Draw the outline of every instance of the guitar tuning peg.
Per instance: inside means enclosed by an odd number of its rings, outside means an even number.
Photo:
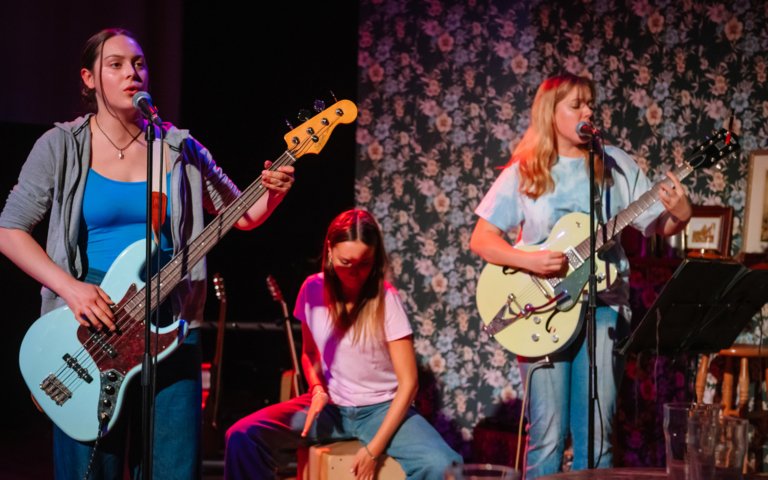
[[[723,171],[725,167],[725,165],[724,160],[721,160],[715,164],[714,167],[717,171]]]
[[[289,130],[293,130],[294,128],[293,126],[288,119],[284,119],[285,122]]]
[[[331,96],[334,100],[334,103],[337,103],[338,101],[338,100],[335,95],[333,91],[329,91]]]
[[[298,111],[297,117],[301,122],[305,122],[309,120],[312,116],[310,112],[306,109],[302,109]]]

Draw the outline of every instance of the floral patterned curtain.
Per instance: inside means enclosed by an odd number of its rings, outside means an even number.
[[[592,76],[599,88],[594,121],[609,141],[628,151],[653,180],[658,180],[708,134],[724,125],[731,116],[745,153],[765,145],[768,104],[766,59],[768,55],[767,4],[760,0],[738,0],[731,2],[580,0],[570,2],[478,0],[445,1],[360,0],[356,203],[373,212],[382,224],[396,284],[411,315],[418,358],[430,381],[434,421],[451,444],[467,452],[477,423],[503,417],[507,424],[515,422],[522,389],[515,357],[481,331],[474,295],[482,261],[467,248],[475,218],[473,211],[527,127],[529,110],[536,87],[544,77],[563,71]],[[735,212],[733,249],[738,252],[746,188],[747,158],[745,154],[717,171],[696,171],[685,181],[694,204],[731,205]],[[664,379],[666,363],[652,373]],[[656,411],[634,414],[656,417]],[[665,399],[651,397],[659,406]],[[633,371],[625,379],[633,383]]]

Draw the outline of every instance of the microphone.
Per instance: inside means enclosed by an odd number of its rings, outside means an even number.
[[[576,131],[579,136],[583,138],[601,137],[601,133],[599,129],[595,128],[592,124],[582,121],[577,124]]]
[[[151,96],[146,91],[140,91],[133,95],[132,102],[133,106],[141,112],[143,116],[149,120],[152,123],[158,126],[162,126],[162,121],[158,115],[158,109],[153,105]]]

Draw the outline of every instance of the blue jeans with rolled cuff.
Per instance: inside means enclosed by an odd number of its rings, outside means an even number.
[[[297,447],[356,438],[366,445],[373,439],[389,408],[391,401],[368,406],[350,407],[327,405],[318,416],[304,439],[300,437],[312,396],[308,393],[294,399],[264,408],[236,422],[226,433],[225,480],[274,479],[279,466],[286,464],[295,458]],[[398,461],[410,480],[442,480],[444,471],[455,462],[462,463],[462,457],[450,448],[437,431],[411,407],[403,422],[393,436],[385,453]]]

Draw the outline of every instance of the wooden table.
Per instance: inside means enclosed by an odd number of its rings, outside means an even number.
[[[539,477],[539,480],[626,480],[638,478],[644,480],[667,480],[666,468],[645,468],[625,467],[623,468],[613,468],[584,470],[572,472],[561,473]],[[764,473],[751,473],[744,476],[745,480],[749,480],[768,479],[768,474]]]
[[[667,480],[666,468],[635,468],[626,467],[624,468],[614,468],[583,470],[579,471],[561,473],[539,477],[539,480],[628,480],[637,478],[647,480]]]

